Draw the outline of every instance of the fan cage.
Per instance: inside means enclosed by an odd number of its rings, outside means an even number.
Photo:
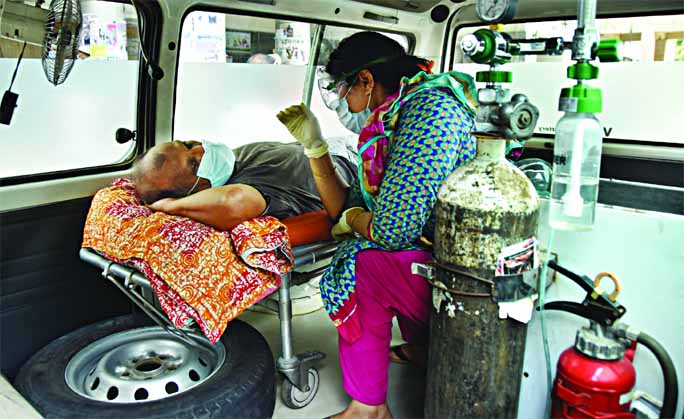
[[[53,0],[48,11],[45,27],[45,34],[43,44],[42,62],[44,71],[49,81],[56,86],[63,83],[71,71],[77,58],[82,24],[82,14],[79,0]]]

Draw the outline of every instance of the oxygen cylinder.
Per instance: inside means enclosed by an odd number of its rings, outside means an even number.
[[[466,417],[471,418],[516,417],[526,338],[526,324],[509,319],[500,320],[497,304],[491,298],[493,281],[498,261],[503,248],[523,242],[535,236],[539,209],[538,197],[533,185],[521,171],[505,159],[505,139],[478,138],[476,158],[453,172],[441,187],[436,207],[435,248],[435,269],[432,311],[425,411],[425,417]]]

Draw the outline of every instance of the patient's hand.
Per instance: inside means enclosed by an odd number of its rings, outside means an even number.
[[[155,211],[159,211],[172,214],[175,201],[177,201],[177,198],[163,198],[151,204],[147,205],[147,207]]]
[[[180,198],[165,198],[148,205],[150,209],[172,215],[183,216],[223,231],[228,230],[245,221],[259,216],[266,210],[266,200],[258,190],[248,185],[240,184],[230,184],[205,190]]]

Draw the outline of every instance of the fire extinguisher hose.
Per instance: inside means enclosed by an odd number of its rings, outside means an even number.
[[[656,358],[662,370],[664,378],[664,395],[663,404],[659,418],[674,418],[676,412],[678,396],[678,384],[676,370],[672,360],[663,347],[652,337],[646,333],[640,332],[637,338],[637,342],[648,348]]]

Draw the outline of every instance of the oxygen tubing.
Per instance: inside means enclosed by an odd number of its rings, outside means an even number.
[[[656,358],[662,370],[664,379],[664,394],[663,405],[660,414],[660,418],[674,418],[677,409],[678,391],[678,384],[676,370],[672,360],[666,351],[655,339],[646,333],[640,332],[637,338],[637,342],[642,344],[650,350]]]
[[[544,418],[549,418],[551,409],[552,374],[551,367],[551,361],[544,310],[546,285],[546,278],[548,267],[548,259],[550,259],[554,233],[554,229],[549,226],[548,232],[549,231],[546,245],[547,253],[547,259],[543,264],[539,280],[539,307],[541,328],[544,353],[545,357],[547,385],[546,400],[544,412]]]

